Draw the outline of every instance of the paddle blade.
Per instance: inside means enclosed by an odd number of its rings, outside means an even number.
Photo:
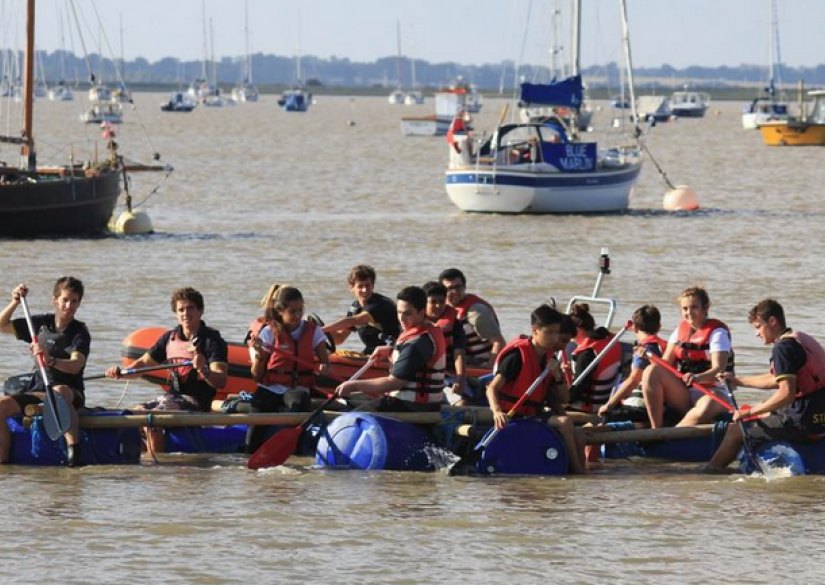
[[[70,407],[63,397],[52,390],[48,387],[46,398],[44,402],[43,419],[45,430],[47,435],[52,441],[56,441],[67,432],[70,430],[72,422]]]
[[[266,467],[273,467],[283,464],[294,452],[302,432],[302,428],[300,425],[296,427],[280,430],[266,441],[249,459],[247,463],[247,468],[255,470]]]

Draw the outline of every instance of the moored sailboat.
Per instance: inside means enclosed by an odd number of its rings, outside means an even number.
[[[522,84],[520,107],[544,106],[569,109],[572,114],[570,121],[560,117],[549,117],[541,121],[502,125],[504,112],[499,125],[488,139],[474,152],[468,137],[453,138],[445,185],[450,200],[463,211],[505,213],[600,213],[625,211],[628,207],[631,191],[641,171],[641,153],[638,145],[623,145],[607,149],[598,147],[596,142],[580,141],[576,116],[583,102],[583,88],[578,59],[579,47],[575,42],[572,76],[559,82],[548,84]],[[626,12],[623,8],[627,62],[630,71],[630,53],[627,32]],[[574,21],[579,29],[580,0],[576,0]],[[629,77],[633,105],[632,71]]]
[[[21,137],[0,137],[0,141],[21,145],[21,167],[0,167],[0,237],[29,237],[58,234],[99,233],[106,230],[120,192],[119,180],[123,171],[113,141],[109,142],[109,158],[101,161],[96,160],[86,165],[74,165],[55,167],[39,167],[36,162],[36,152],[33,129],[35,0],[28,0],[27,13],[27,38],[24,77],[24,124]]]

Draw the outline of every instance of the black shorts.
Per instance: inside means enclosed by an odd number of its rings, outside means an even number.
[[[788,417],[781,414],[772,414],[766,417],[750,423],[745,423],[745,427],[748,439],[752,446],[757,446],[768,442],[777,441],[783,441],[801,443],[810,443],[817,440],[808,434],[794,421]]]
[[[17,403],[21,411],[22,412],[28,404],[36,405],[43,404],[43,399],[39,394],[46,395],[42,391],[37,394],[30,392],[21,392],[23,393],[14,394],[10,396]],[[73,396],[72,404],[75,409],[79,409],[83,407],[85,403],[84,394],[72,388]]]
[[[376,407],[376,412],[401,412],[410,413],[433,412],[440,412],[442,407],[441,403],[431,403],[423,404],[413,403],[389,396],[383,396]]]
[[[282,394],[276,393],[259,387],[255,392],[251,401],[251,405],[253,412],[311,412],[311,397],[309,391],[296,389],[289,390]]]

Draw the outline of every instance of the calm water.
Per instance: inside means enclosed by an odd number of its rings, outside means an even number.
[[[18,281],[30,284],[32,310],[46,310],[54,278],[67,273],[83,278],[88,290],[79,317],[89,325],[94,337],[88,371],[93,374],[118,361],[121,339],[136,327],[173,324],[168,299],[173,289],[189,284],[205,293],[207,321],[230,339],[239,340],[271,281],[291,282],[304,292],[309,308],[329,320],[343,314],[350,300],[345,281],[350,266],[364,262],[377,267],[379,290],[391,295],[407,284],[422,284],[450,265],[462,268],[474,290],[496,304],[507,338],[527,330],[530,311],[552,295],[561,302],[593,290],[600,246],[609,246],[614,268],[602,292],[619,300],[618,322],[649,301],[661,307],[667,331],[677,323],[675,296],[688,285],[705,284],[713,300],[712,313],[731,325],[741,373],[763,372],[770,352],[757,343],[745,318],[752,304],[770,294],[785,304],[790,324],[825,339],[821,244],[825,230],[819,197],[825,178],[822,149],[763,148],[759,134],[741,130],[738,103],[715,104],[706,118],[656,126],[647,143],[674,183],[690,184],[700,195],[704,210],[691,215],[660,212],[665,186],[652,164],[646,164],[628,214],[596,217],[512,217],[460,214],[448,201],[441,182],[448,148],[442,138],[404,138],[398,118],[430,112],[431,104],[417,108],[392,107],[382,98],[322,98],[307,115],[281,113],[268,95],[262,103],[188,114],[162,114],[156,106],[166,96],[139,94],[136,99],[156,150],[177,170],[145,207],[159,232],[153,236],[70,240],[0,241],[0,291],[5,299]],[[378,583],[507,582],[600,583],[820,583],[816,556],[799,554],[801,543],[813,550],[822,549],[823,478],[764,479],[698,476],[688,465],[610,462],[605,471],[585,478],[486,479],[450,478],[443,474],[338,473],[315,470],[307,458],[275,470],[248,473],[240,456],[171,457],[134,467],[68,469],[0,468],[0,501],[8,515],[0,530],[0,576],[3,582],[100,583]],[[78,123],[79,104],[41,103],[36,119],[41,159],[69,156],[68,141],[97,137],[98,129]],[[89,388],[89,402],[108,406],[135,403],[153,394],[152,387],[103,382]],[[128,110],[118,137],[127,156],[147,162],[151,155],[135,113]],[[5,335],[0,340],[0,377],[29,368],[25,346]],[[503,102],[488,100],[475,125],[479,131],[494,128]],[[141,201],[160,177],[144,175],[134,179],[134,200]],[[17,129],[15,114],[8,118],[4,102],[0,125]],[[610,118],[605,110],[596,116],[597,128]],[[78,143],[75,157],[89,149]]]

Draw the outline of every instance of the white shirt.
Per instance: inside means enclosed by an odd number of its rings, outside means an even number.
[[[268,359],[268,353],[265,348],[274,346],[275,338],[274,332],[271,327],[267,326],[260,332],[259,337],[264,346],[265,359]],[[321,343],[325,343],[327,338],[321,327],[316,327],[313,337],[312,344],[313,350]],[[292,388],[281,385],[276,384],[268,386],[262,385],[258,385],[278,394],[283,394]],[[300,325],[294,331],[290,332],[293,339],[297,342],[300,338],[306,324],[306,320],[302,320]]]
[[[709,353],[714,353],[725,352],[730,353],[732,349],[732,345],[729,333],[725,328],[719,327],[712,331],[709,341]],[[668,340],[669,344],[679,344],[678,333],[678,328],[673,331]]]

